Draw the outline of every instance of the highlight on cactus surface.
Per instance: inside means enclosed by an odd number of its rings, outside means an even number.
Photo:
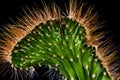
[[[34,5],[32,9],[27,8],[23,9],[24,14],[21,15],[21,17],[16,17],[16,22],[13,18],[13,23],[10,23],[1,28],[0,29],[0,80],[112,80],[119,80],[120,74],[116,72],[119,70],[119,64],[115,64],[115,62],[119,58],[115,58],[116,54],[115,49],[112,49],[113,44],[111,44],[109,39],[112,39],[110,38],[106,38],[107,32],[103,31],[102,29],[104,26],[102,21],[99,21],[99,18],[97,12],[94,12],[94,8],[89,6],[86,10],[84,9],[85,5],[84,3],[77,3],[77,0],[70,0],[70,2],[69,7],[64,10],[63,10],[57,6],[54,2],[49,5],[43,2],[43,9],[39,9],[38,7],[34,7]],[[45,71],[47,72],[42,72]]]

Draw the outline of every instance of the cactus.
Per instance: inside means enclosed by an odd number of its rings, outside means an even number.
[[[94,47],[92,47],[86,44],[86,40],[85,35],[86,34],[85,30],[82,26],[81,24],[77,23],[77,22],[67,18],[64,18],[60,20],[47,21],[45,24],[42,23],[37,26],[36,27],[33,31],[17,44],[17,45],[14,49],[13,53],[12,54],[12,62],[15,67],[25,69],[37,64],[42,65],[48,65],[52,67],[56,67],[62,74],[68,80],[109,80],[105,72],[105,69],[103,69],[100,63],[96,57],[95,56],[95,51]]]
[[[55,7],[57,6],[54,4],[52,6],[52,11],[48,6],[44,6],[44,11],[40,10],[41,11],[35,11],[33,12],[28,9],[28,10],[30,14],[29,14],[24,10],[25,14],[22,18],[18,18],[18,22],[14,24],[8,24],[8,26],[1,30],[5,33],[1,36],[4,38],[0,39],[0,43],[4,43],[5,42],[1,39],[5,39],[6,44],[7,45],[2,47],[1,47],[0,52],[4,54],[7,52],[7,56],[3,55],[1,59],[0,58],[0,62],[10,62],[14,68],[12,69],[18,69],[22,70],[35,72],[36,71],[34,67],[37,65],[40,66],[46,65],[57,70],[61,73],[65,80],[111,80],[106,70],[101,63],[100,59],[99,58],[96,54],[96,46],[91,45],[90,43],[92,43],[101,36],[101,32],[97,37],[91,33],[93,33],[99,29],[100,26],[101,29],[101,24],[99,25],[98,22],[95,22],[97,16],[96,13],[91,13],[92,9],[91,6],[85,13],[82,9],[84,4],[80,4],[83,5],[79,7],[75,5],[77,3],[72,0],[70,2],[70,7],[69,14],[62,15],[60,9]],[[50,80],[55,80],[52,78],[50,78]],[[10,49],[8,51],[5,49]],[[6,48],[6,46],[9,46],[9,47]],[[8,57],[10,58],[5,58]]]

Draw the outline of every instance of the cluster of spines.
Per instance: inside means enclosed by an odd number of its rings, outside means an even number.
[[[16,67],[12,67],[11,68],[12,64],[8,62],[3,62],[5,63],[0,63],[0,76],[1,74],[0,79],[3,80],[38,80],[42,79],[43,80],[64,80],[64,78],[60,72],[53,67],[51,67],[44,65],[42,66],[38,65],[31,67],[26,70],[24,69],[25,70],[19,69],[14,68]]]

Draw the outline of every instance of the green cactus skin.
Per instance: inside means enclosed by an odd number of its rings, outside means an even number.
[[[95,56],[95,51],[94,47],[92,47],[86,44],[86,37],[85,39],[86,32],[82,25],[78,23],[77,22],[67,18],[64,18],[60,20],[54,20],[48,21],[44,24],[40,24],[29,34],[17,44],[12,53],[12,62],[14,66],[14,67],[24,69],[26,69],[30,67],[38,64],[41,65],[48,65],[52,67],[56,67],[62,74],[65,78],[67,80],[110,80],[110,79],[102,66],[99,61]]]

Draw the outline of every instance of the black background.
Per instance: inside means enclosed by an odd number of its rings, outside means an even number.
[[[114,34],[116,35],[115,39],[116,37],[117,41],[119,41],[120,31],[119,26],[120,28],[120,11],[119,13],[120,8],[120,4],[119,0],[82,0],[87,2],[89,2],[87,3],[93,4],[97,7],[96,8],[101,16],[102,16],[107,23],[106,24],[107,28],[112,32],[111,35],[115,35]],[[10,16],[11,17],[12,17],[19,13],[20,8],[24,5],[26,4],[29,5],[27,4],[32,4],[33,1],[36,1],[38,3],[42,0],[0,0],[0,25],[4,24],[4,23],[8,22]],[[66,1],[67,3],[67,0],[55,0],[53,0],[59,4],[62,4]]]

